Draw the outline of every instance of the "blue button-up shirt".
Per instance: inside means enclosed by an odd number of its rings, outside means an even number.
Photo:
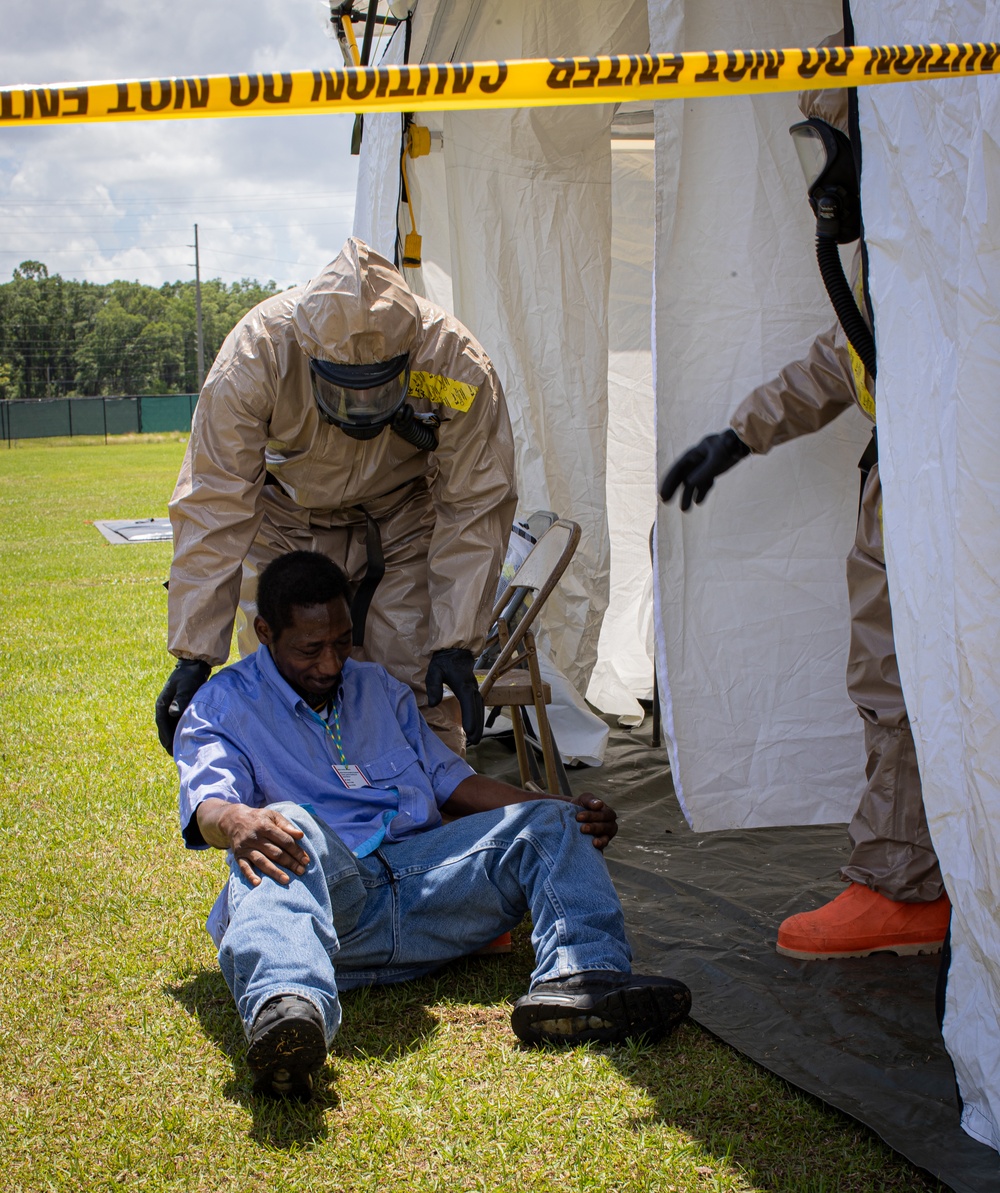
[[[349,790],[333,768],[342,761],[327,727],[281,677],[266,646],[261,645],[255,654],[220,671],[198,690],[179,722],[174,752],[180,775],[180,822],[185,841],[189,848],[206,848],[194,815],[199,802],[210,797],[260,807],[285,800],[309,806],[355,852],[382,839],[399,840],[442,823],[439,809],[462,781],[476,772],[437,739],[419,712],[412,692],[377,664],[346,661],[336,702],[344,757],[349,765],[360,767],[370,786]]]

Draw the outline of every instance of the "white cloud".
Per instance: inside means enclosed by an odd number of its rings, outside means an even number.
[[[193,277],[193,224],[198,223],[202,277],[275,279],[282,286],[306,279],[336,253],[351,230],[357,162],[349,153],[352,117],[324,115],[81,125],[73,127],[0,129],[0,281],[8,280],[14,267],[27,257],[45,262],[51,272],[100,282],[123,276],[151,284]],[[340,63],[338,46],[324,35],[317,0],[177,0],[157,7],[126,0],[95,0],[83,6],[36,0],[5,18],[5,34],[0,47],[0,85],[330,67]]]

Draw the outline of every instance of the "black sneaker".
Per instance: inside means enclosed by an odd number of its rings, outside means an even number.
[[[586,971],[556,980],[541,983],[516,1002],[511,1018],[512,1029],[519,1039],[530,1044],[576,1044],[590,1042],[622,1044],[629,1038],[644,1037],[649,1043],[661,1039],[688,1015],[691,1004],[690,990],[681,982],[675,979],[628,974],[615,971]]]
[[[311,1098],[313,1085],[312,1074],[322,1066],[327,1054],[323,1018],[312,1002],[298,995],[286,994],[270,999],[258,1012],[251,1029],[247,1059],[255,1080],[255,1093],[272,1097],[281,1097],[306,1102]]]

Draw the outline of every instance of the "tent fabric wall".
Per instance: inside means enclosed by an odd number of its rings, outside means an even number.
[[[690,823],[698,830],[846,821],[855,809],[863,780],[862,725],[844,686],[849,626],[844,560],[853,538],[858,496],[857,462],[868,436],[863,418],[850,411],[821,432],[746,461],[718,480],[705,504],[681,515],[677,501],[660,511],[657,533],[657,645],[668,745],[677,790]],[[654,345],[656,364],[659,470],[704,435],[724,428],[742,396],[803,353],[814,336],[835,321],[814,260],[814,226],[788,127],[800,118],[794,94],[656,104],[657,205]],[[842,25],[840,0],[752,0],[737,6],[717,0],[649,0],[652,44],[682,50],[721,46],[775,47],[813,44]]]
[[[601,620],[607,602],[609,559],[605,485],[608,365],[608,298],[611,228],[611,106],[445,114],[442,120],[446,190],[437,189],[441,167],[425,156],[408,167],[427,261],[440,260],[429,229],[443,226],[440,209],[447,205],[452,309],[474,332],[493,359],[506,389],[518,451],[518,479],[521,510],[551,509],[580,523],[583,533],[578,553],[553,599],[548,621],[555,660],[578,689],[584,689],[595,661]],[[459,12],[417,7],[410,58],[423,60],[532,57],[567,51],[567,30],[572,30],[572,44],[593,53],[640,51],[649,44],[643,3],[619,8],[582,7],[568,0],[542,5],[485,0]],[[439,206],[438,219],[423,223],[430,202]]]
[[[951,966],[944,1031],[964,1102],[963,1125],[976,1139],[1000,1149],[1000,849],[1000,655],[996,644],[1000,608],[1000,430],[997,397],[1000,370],[1000,85],[995,77],[976,81],[924,81],[858,91],[863,155],[862,193],[879,356],[878,423],[887,562],[900,671],[917,747],[929,825],[953,903]],[[996,10],[973,0],[957,0],[946,6],[924,0],[854,0],[855,39],[859,44],[994,39],[997,35]]]
[[[400,199],[400,162],[403,119],[399,113],[365,114],[363,126],[362,151],[359,162],[353,233],[392,262],[395,257],[398,206]],[[372,62],[395,63],[404,61],[405,29],[401,24],[384,44],[374,46]]]
[[[651,344],[652,274],[654,235],[654,163],[651,109],[648,128],[631,123],[626,128],[648,134],[648,140],[612,139],[612,254],[609,302],[609,364],[607,466],[607,503],[611,558],[609,603],[601,626],[597,662],[586,694],[589,701],[603,712],[617,715],[623,723],[640,724],[645,713],[637,700],[651,697],[653,672],[652,581],[649,534],[656,517],[654,413]]]

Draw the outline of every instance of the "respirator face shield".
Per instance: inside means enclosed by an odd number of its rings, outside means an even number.
[[[314,358],[310,359],[310,371],[314,398],[322,418],[354,438],[363,439],[374,438],[389,424],[405,402],[409,382],[408,355],[404,354],[386,361],[368,365],[352,365],[338,364]]]
[[[810,192],[823,175],[831,158],[831,150],[824,132],[833,132],[820,121],[805,121],[792,126],[789,131],[801,165],[807,188]],[[837,149],[833,146],[834,155]]]
[[[817,219],[817,234],[835,239],[840,244],[850,243],[860,237],[860,196],[855,161],[850,141],[844,133],[817,117],[792,125],[790,130],[806,182],[810,205]]]

